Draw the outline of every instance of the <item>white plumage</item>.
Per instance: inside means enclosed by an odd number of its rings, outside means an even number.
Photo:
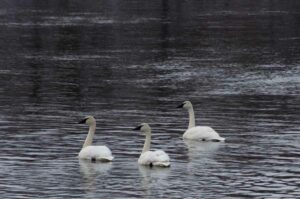
[[[83,148],[82,148],[78,156],[79,156],[80,159],[94,160],[105,161],[109,161],[113,160],[112,153],[110,149],[108,147],[104,146],[88,146]]]
[[[183,135],[183,138],[186,139],[198,140],[207,141],[223,141],[226,139],[221,137],[220,138],[219,134],[210,127],[206,126],[197,126],[195,127],[194,127],[187,129]]]
[[[89,125],[89,131],[83,146],[78,156],[80,159],[84,159],[94,161],[98,160],[101,161],[109,161],[113,160],[112,152],[111,151],[108,147],[104,146],[92,146],[93,138],[95,133],[96,125],[96,121],[94,117],[92,116],[88,116],[78,123],[82,124],[85,123]]]
[[[170,166],[170,159],[168,155],[163,151],[162,150],[150,151],[151,139],[151,130],[150,126],[146,123],[142,123],[142,124],[134,129],[135,130],[139,130],[145,134],[146,136],[145,142],[143,148],[142,153],[139,158],[137,162],[141,165],[155,166],[168,167]]]
[[[161,150],[158,150],[154,151],[148,151],[141,154],[138,160],[138,163],[142,165],[150,165],[152,164],[154,166],[162,166],[166,167],[170,166],[170,160],[169,156],[163,151]]]
[[[189,101],[185,101],[184,103],[177,107],[179,108],[183,108],[187,110],[188,110],[189,116],[189,124],[188,128],[183,135],[183,138],[186,139],[196,140],[207,141],[223,141],[226,139],[224,138],[219,136],[219,134],[214,130],[210,127],[206,126],[195,126],[195,117],[193,107],[191,102]]]

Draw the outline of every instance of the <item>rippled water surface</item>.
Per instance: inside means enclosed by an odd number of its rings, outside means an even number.
[[[1,144],[0,167],[0,194],[2,198],[238,198],[248,197],[269,198],[300,198],[300,193],[300,48],[300,1],[170,1],[166,0],[158,1],[76,1],[59,0],[51,1],[0,1],[0,139]],[[88,130],[87,126],[76,124],[86,115],[94,115],[97,120],[95,143],[109,145],[116,159],[111,163],[92,163],[78,160],[77,155],[80,150]],[[130,129],[142,122],[150,122],[153,132],[152,148],[165,150],[170,156],[172,166],[166,169],[142,167],[136,163],[143,145],[144,136]],[[186,111],[174,108],[186,99],[194,103],[197,124],[210,126],[217,130],[221,136],[226,138],[226,143],[209,143],[189,142],[182,140],[182,135],[188,124],[188,116]]]

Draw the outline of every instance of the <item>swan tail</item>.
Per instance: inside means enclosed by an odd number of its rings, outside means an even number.
[[[165,167],[170,167],[170,162],[157,162],[152,165],[158,166]]]
[[[209,141],[214,142],[224,142],[225,140],[225,138],[224,138],[221,137],[217,138],[209,140]]]
[[[217,138],[211,139],[208,141],[215,142],[224,142],[225,140],[225,138],[221,137]]]
[[[113,160],[115,158],[111,156],[109,157],[100,157],[96,159],[100,161],[103,162],[109,162]]]

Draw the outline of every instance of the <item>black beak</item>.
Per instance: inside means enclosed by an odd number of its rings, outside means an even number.
[[[142,127],[142,125],[139,126],[131,130],[140,130]]]
[[[78,122],[78,124],[84,124],[86,122],[87,118],[84,119]]]
[[[177,106],[177,108],[183,108],[184,104],[180,104],[182,105]]]

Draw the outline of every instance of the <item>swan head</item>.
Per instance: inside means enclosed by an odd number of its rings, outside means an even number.
[[[79,124],[86,124],[91,125],[96,123],[96,121],[94,117],[92,116],[86,116],[84,119],[79,122]]]
[[[134,130],[139,130],[144,133],[150,133],[151,131],[151,126],[150,128],[149,124],[145,123],[141,123],[140,125],[133,129]]]
[[[176,107],[179,108],[183,108],[187,110],[191,109],[192,107],[193,109],[192,103],[189,101],[185,101],[180,105]]]

